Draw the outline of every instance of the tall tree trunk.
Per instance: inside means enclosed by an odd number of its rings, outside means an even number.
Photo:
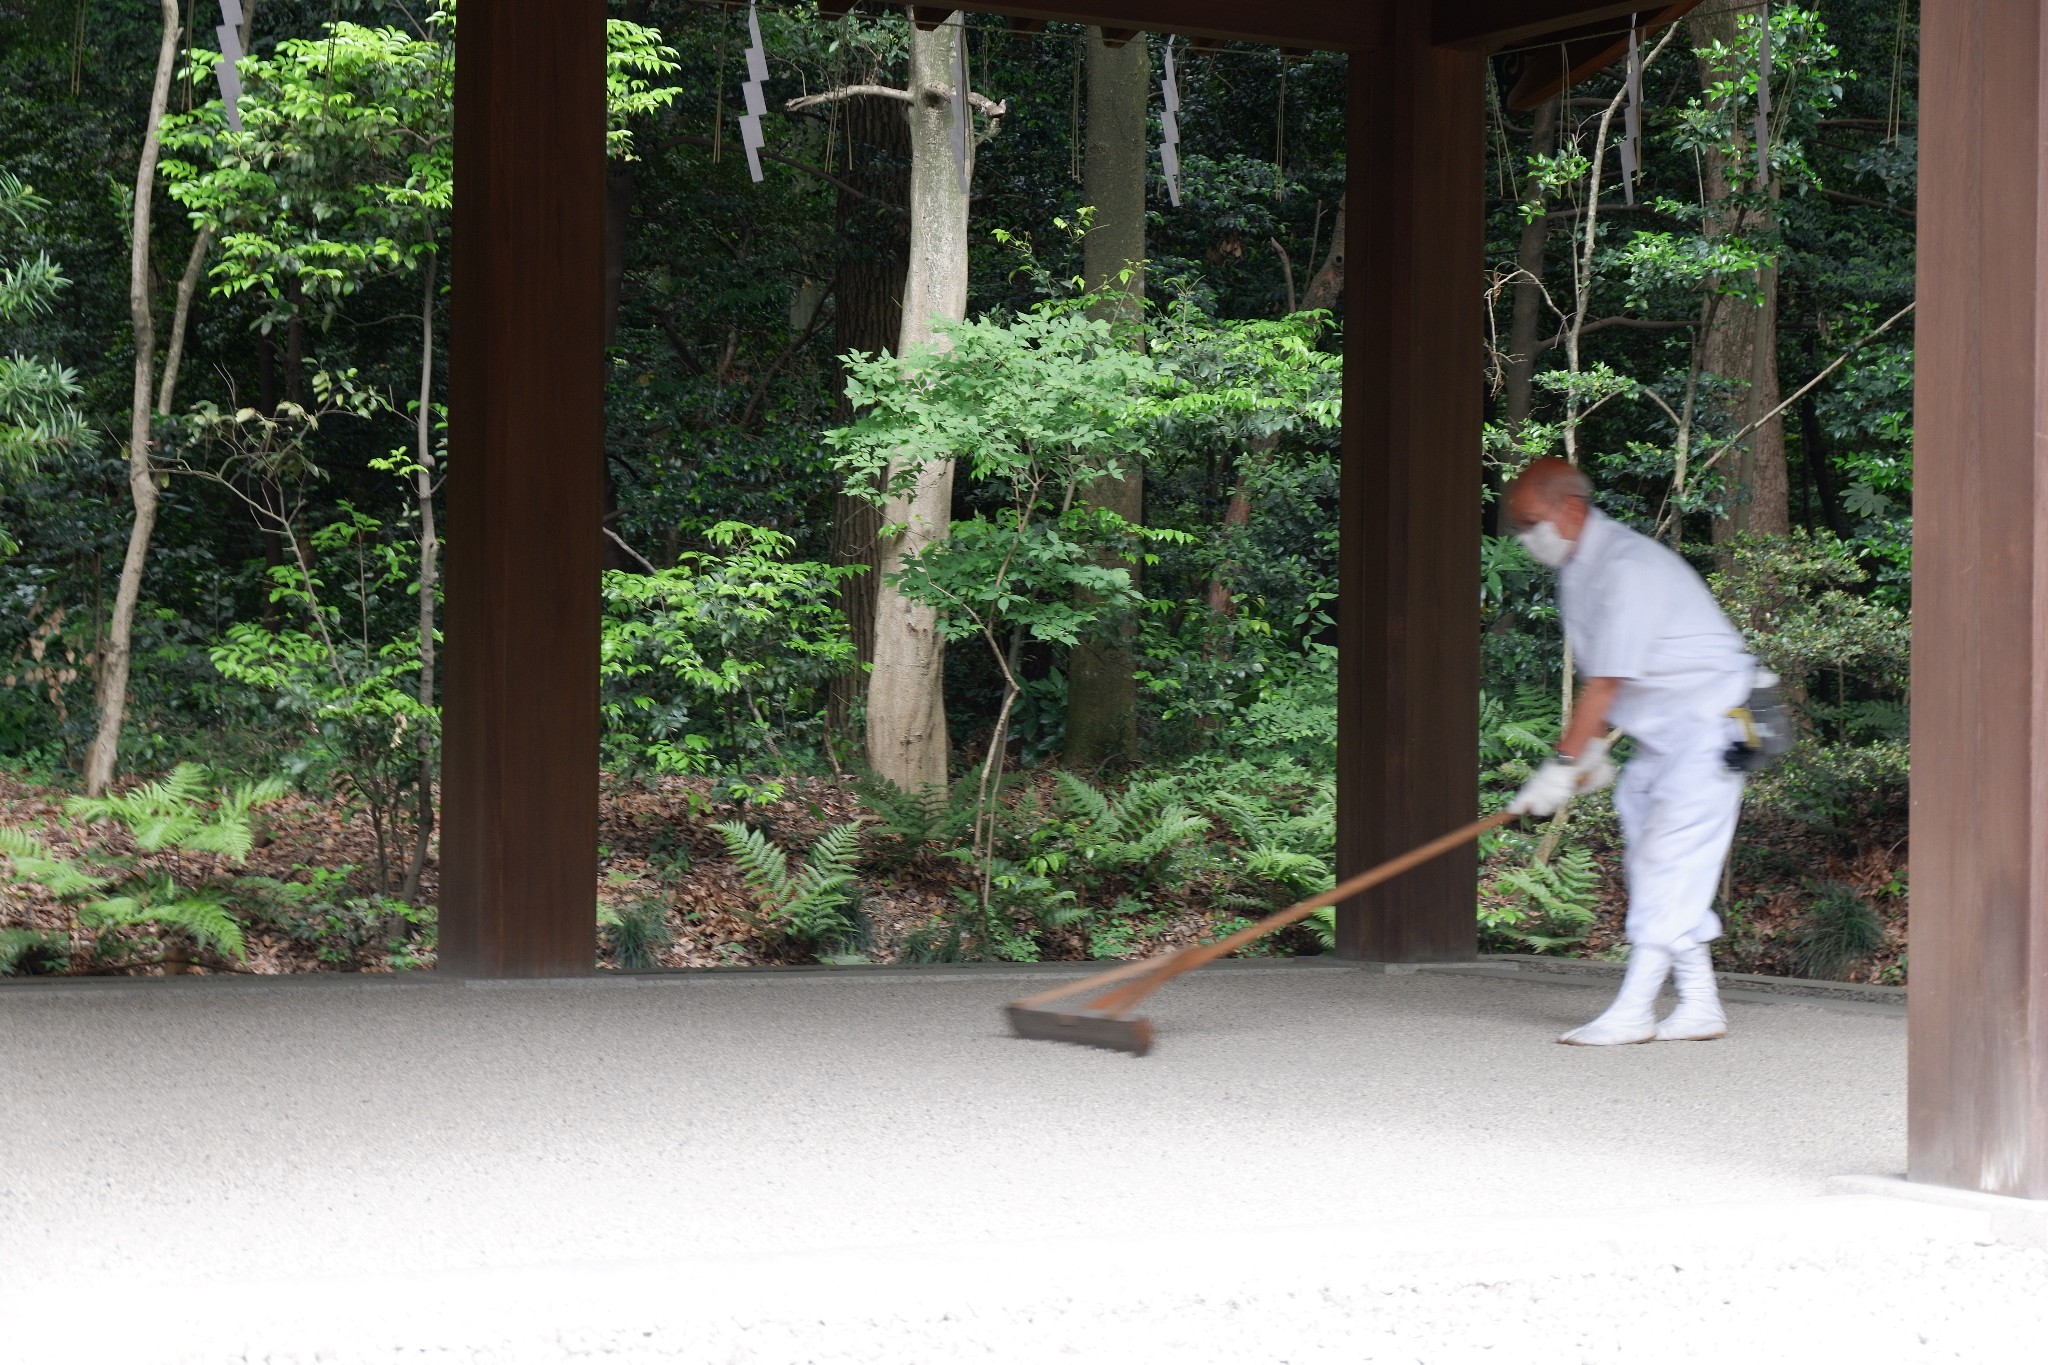
[[[907,175],[910,160],[909,129],[902,107],[895,101],[872,97],[850,98],[842,108],[850,163],[836,201],[839,251],[833,297],[834,355],[893,353],[903,327],[902,290],[908,260]],[[842,583],[839,606],[847,621],[858,667],[833,682],[828,717],[834,735],[844,735],[875,658],[875,626],[881,514],[873,502],[841,492],[835,495],[830,553],[833,565],[864,565],[867,571]],[[854,417],[844,391],[843,373],[835,373],[836,422],[843,425]]]
[[[1777,270],[1761,269],[1755,282],[1762,304],[1726,296],[1708,313],[1702,342],[1702,372],[1720,382],[1723,422],[1730,433],[1751,424],[1777,406]],[[1726,513],[1713,523],[1716,542],[1743,531],[1782,534],[1789,530],[1789,493],[1782,417],[1774,417],[1751,433],[1737,456],[1723,459],[1729,495]],[[1739,123],[1728,155],[1710,150],[1702,154],[1705,212],[1704,229],[1709,237],[1736,232],[1753,239],[1775,233],[1775,217],[1770,207],[1747,207],[1731,201],[1733,183],[1742,180],[1755,153]],[[1739,16],[1756,12],[1752,0],[1709,0],[1687,19],[1696,50],[1735,42]],[[1702,86],[1734,76],[1705,57],[1698,58]]]
[[[104,795],[114,775],[127,707],[135,612],[157,512],[159,492],[151,459],[156,343],[150,271],[151,215],[163,117],[176,60],[181,26],[178,0],[161,0],[162,27],[159,53],[137,170],[132,211],[129,303],[135,342],[128,466],[134,516],[107,633],[100,650],[96,680],[97,730],[86,754],[85,783],[88,795]]]
[[[1504,380],[1505,420],[1510,434],[1518,434],[1531,415],[1533,384],[1545,297],[1541,286],[1548,238],[1547,201],[1541,180],[1533,171],[1524,181],[1522,203],[1526,217],[1520,235],[1517,257],[1518,276],[1513,290],[1509,345]],[[1555,154],[1561,96],[1553,96],[1535,109],[1529,152],[1534,159]]]
[[[435,458],[432,439],[431,397],[434,367],[434,327],[438,281],[438,252],[430,250],[422,267],[423,283],[421,306],[421,364],[415,434],[416,444],[415,492],[419,517],[418,626],[420,669],[416,696],[422,708],[431,711],[436,701],[436,599],[439,577],[439,546],[434,499]],[[417,739],[419,766],[414,844],[399,899],[414,902],[428,858],[430,841],[435,822],[434,791],[437,745],[434,730],[422,724]]]
[[[1149,48],[1141,39],[1107,46],[1100,28],[1091,27],[1086,35],[1087,114],[1083,196],[1096,212],[1083,244],[1085,281],[1091,290],[1117,289],[1118,275],[1144,261],[1148,138]],[[1136,661],[1128,622],[1118,622],[1103,633],[1085,638],[1070,651],[1065,759],[1072,766],[1089,769],[1138,760]],[[1143,470],[1133,466],[1122,479],[1097,479],[1082,490],[1082,500],[1138,524],[1143,518]],[[1139,315],[1144,294],[1143,273],[1135,273],[1121,288],[1121,296],[1097,308],[1102,316]],[[1123,565],[1135,578],[1140,566],[1128,561]]]
[[[1323,263],[1316,271],[1302,297],[1300,307],[1302,311],[1334,311],[1337,307],[1345,286],[1346,199],[1340,197],[1334,217],[1331,242]]]
[[[876,599],[875,657],[869,685],[868,754],[875,771],[907,790],[946,786],[949,745],[943,694],[943,641],[936,629],[936,611],[907,599],[889,580],[911,556],[949,535],[954,463],[949,459],[925,464],[907,495],[891,498],[883,510],[884,523],[904,528],[882,541]],[[898,354],[934,340],[933,322],[965,318],[968,282],[968,197],[963,191],[953,149],[953,65],[964,22],[957,11],[931,31],[910,30],[908,119],[911,162],[909,198],[909,253]],[[967,137],[969,175],[972,169],[973,140]]]

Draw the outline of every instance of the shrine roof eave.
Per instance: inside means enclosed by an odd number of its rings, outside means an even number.
[[[936,13],[954,8],[1040,22],[1074,22],[1216,40],[1253,42],[1286,48],[1364,50],[1388,44],[1393,16],[1404,0],[962,0],[960,4],[928,7]],[[1409,0],[1429,8],[1431,42],[1438,46],[1487,50],[1528,42],[1562,30],[1626,18],[1646,6],[1639,0]]]

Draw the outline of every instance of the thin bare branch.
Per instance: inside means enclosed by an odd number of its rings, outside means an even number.
[[[913,102],[913,96],[908,90],[887,86],[862,84],[842,87],[790,99],[784,106],[788,113],[860,97],[888,98],[907,103]]]

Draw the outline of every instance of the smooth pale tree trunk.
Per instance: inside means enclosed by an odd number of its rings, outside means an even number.
[[[1119,275],[1145,260],[1145,215],[1149,143],[1146,120],[1150,79],[1149,50],[1141,35],[1114,48],[1104,42],[1101,28],[1090,27],[1086,37],[1087,113],[1083,197],[1095,211],[1091,228],[1083,240],[1084,276],[1090,290],[1116,289]],[[1127,621],[1077,644],[1070,653],[1065,758],[1071,766],[1090,769],[1138,760],[1135,654]],[[1082,500],[1138,524],[1143,518],[1143,470],[1134,465],[1122,479],[1095,479],[1082,492]],[[1099,315],[1139,314],[1145,286],[1140,272],[1121,285],[1121,296],[1098,308]],[[1140,566],[1124,564],[1135,578]]]
[[[907,265],[907,169],[910,155],[905,110],[896,102],[872,96],[846,100],[843,124],[850,160],[835,202],[840,251],[833,291],[834,355],[893,353],[902,333],[902,291]],[[848,625],[858,667],[833,681],[828,718],[834,736],[848,734],[856,699],[863,694],[874,657],[880,511],[870,500],[841,491],[834,499],[831,562],[837,566],[863,566],[867,571],[842,582],[839,605]],[[836,424],[845,425],[854,418],[841,375],[835,375]]]
[[[1518,434],[1530,418],[1539,337],[1544,319],[1544,298],[1541,286],[1548,238],[1547,199],[1540,178],[1532,172],[1525,181],[1522,200],[1526,216],[1520,235],[1517,256],[1517,278],[1513,289],[1509,344],[1504,377],[1504,417],[1510,433]],[[1540,158],[1555,154],[1561,97],[1555,95],[1535,109],[1530,144],[1531,157]]]
[[[906,495],[890,499],[883,509],[883,523],[903,529],[881,540],[876,598],[875,654],[868,695],[868,754],[875,771],[907,790],[946,786],[949,745],[943,694],[943,642],[936,628],[936,612],[905,597],[889,580],[911,556],[948,536],[955,463],[949,459],[925,464]],[[908,118],[911,165],[909,196],[909,254],[898,355],[934,339],[933,323],[965,319],[968,283],[968,197],[962,190],[953,147],[953,62],[963,20],[957,12],[928,33],[912,28],[909,47]],[[968,172],[971,177],[973,146],[970,135]]]
[[[85,784],[88,795],[103,795],[113,779],[127,706],[135,612],[158,507],[159,491],[151,459],[152,395],[156,373],[156,337],[150,285],[151,212],[160,146],[161,127],[177,57],[181,25],[178,0],[161,0],[162,27],[159,53],[137,169],[132,210],[129,302],[135,343],[128,466],[134,516],[106,636],[100,647],[96,680],[97,730],[86,755]]]
[[[1777,366],[1777,270],[1765,269],[1755,283],[1763,301],[1760,307],[1725,295],[1707,309],[1702,340],[1702,373],[1720,381],[1723,426],[1731,432],[1749,425],[1780,402]],[[1789,489],[1782,417],[1774,417],[1749,435],[1739,455],[1722,460],[1728,471],[1728,508],[1712,527],[1716,542],[1742,532],[1785,534],[1789,529]],[[1708,236],[1737,232],[1756,237],[1774,232],[1774,215],[1768,210],[1743,209],[1730,203],[1732,169],[1753,171],[1754,150],[1743,126],[1738,126],[1731,156],[1709,150],[1701,155]],[[1688,19],[1695,49],[1735,41],[1739,16],[1757,12],[1752,0],[1709,0]],[[1700,78],[1703,86],[1731,74],[1700,57]]]

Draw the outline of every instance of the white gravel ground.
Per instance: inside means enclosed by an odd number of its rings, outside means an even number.
[[[1600,1008],[1601,992],[1564,984],[1300,967],[1214,971],[1175,985],[1153,1011],[1163,1042],[1146,1060],[1004,1036],[997,1007],[1022,984],[990,973],[760,975],[489,989],[383,983],[171,983],[105,990],[0,987],[0,1315],[12,1323],[6,1360],[556,1360],[581,1356],[714,1362],[1375,1361],[1772,1360],[1783,1342],[1818,1360],[2037,1360],[2048,1335],[2048,1252],[1994,1244],[1972,1213],[1870,1197],[1822,1197],[1828,1177],[1903,1166],[1903,1018],[1887,1011],[1738,1003],[1729,1041],[1603,1050],[1559,1048],[1550,1039]]]

